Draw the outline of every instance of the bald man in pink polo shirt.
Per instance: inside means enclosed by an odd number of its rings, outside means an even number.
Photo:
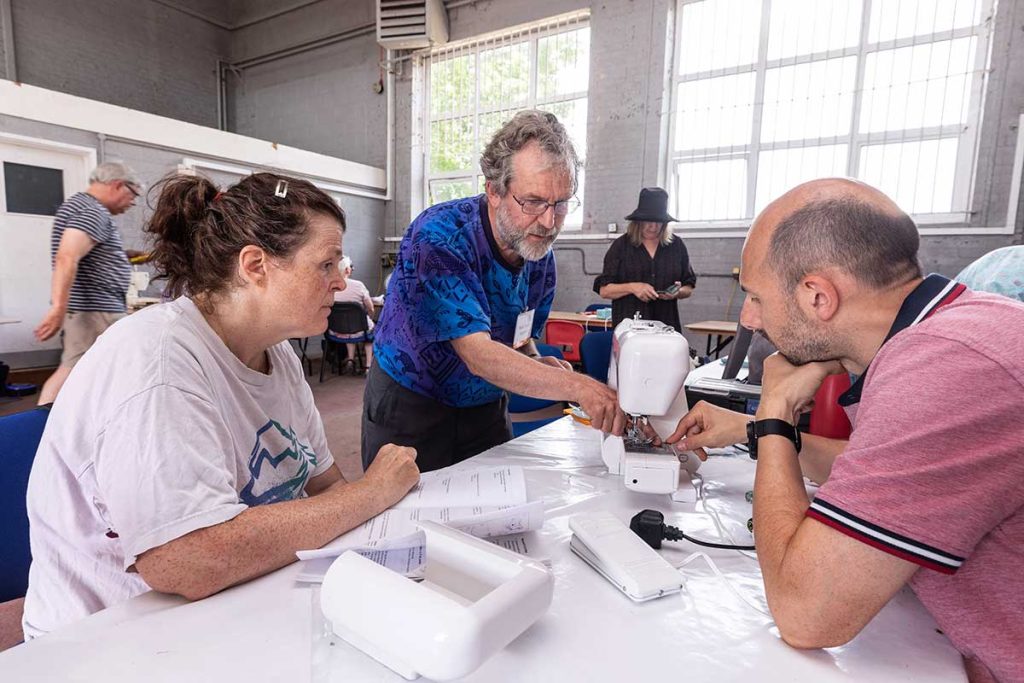
[[[978,293],[938,275],[922,276],[917,255],[919,240],[914,222],[880,191],[852,180],[825,179],[798,186],[768,206],[754,222],[743,250],[740,281],[747,294],[740,323],[765,334],[780,351],[765,362],[762,397],[755,419],[702,403],[696,405],[667,440],[693,449],[747,442],[758,458],[753,501],[756,542],[769,605],[784,641],[799,648],[838,646],[854,638],[902,586],[909,584],[964,658],[971,681],[1024,682],[1024,305],[1003,297]],[[854,426],[849,442],[796,434],[793,426],[827,374],[846,371],[860,376],[841,401]],[[809,502],[803,475],[823,484]]]

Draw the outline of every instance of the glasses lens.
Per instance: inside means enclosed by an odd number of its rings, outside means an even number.
[[[548,207],[548,203],[540,200],[527,200],[522,203],[523,212],[529,215],[539,215],[545,213]]]
[[[554,211],[557,216],[565,216],[575,210],[579,205],[579,201],[574,198],[573,199],[557,202],[554,206]]]

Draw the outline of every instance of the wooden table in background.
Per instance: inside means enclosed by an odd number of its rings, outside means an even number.
[[[734,322],[722,321],[704,321],[695,323],[684,325],[687,330],[699,334],[707,334],[707,338],[706,355],[710,357],[713,352],[718,359],[721,350],[729,343],[730,343],[737,332],[738,324]],[[711,342],[712,336],[716,336],[716,346],[712,349]]]
[[[559,320],[577,322],[583,325],[588,331],[597,330],[608,330],[612,328],[612,323],[611,319],[600,319],[593,315],[572,312],[556,311],[550,311],[548,320]]]

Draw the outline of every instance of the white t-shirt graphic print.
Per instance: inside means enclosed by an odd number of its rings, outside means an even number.
[[[31,473],[27,498],[33,559],[23,625],[27,637],[35,637],[149,589],[132,567],[139,554],[197,530],[230,520],[250,506],[302,497],[307,480],[326,471],[333,464],[320,417],[296,356],[286,341],[269,349],[270,372],[266,375],[246,367],[218,338],[191,300],[183,297],[130,316],[105,331],[72,372],[52,410]]]

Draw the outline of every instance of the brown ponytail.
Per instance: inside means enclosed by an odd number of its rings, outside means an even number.
[[[337,220],[343,231],[346,225],[344,212],[328,195],[307,181],[269,173],[259,173],[248,176],[222,193],[209,179],[196,175],[174,175],[163,180],[159,198],[152,217],[145,228],[154,241],[152,257],[158,277],[167,279],[166,295],[174,297],[184,294],[207,295],[230,287],[236,266],[237,254],[246,246],[255,244],[274,257],[287,259],[306,242],[309,220],[313,215],[323,214]]]

